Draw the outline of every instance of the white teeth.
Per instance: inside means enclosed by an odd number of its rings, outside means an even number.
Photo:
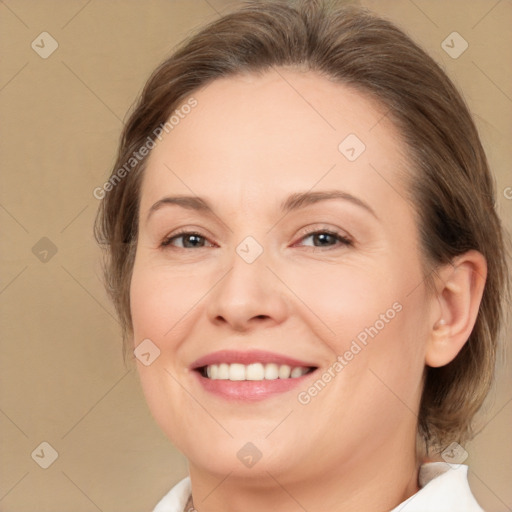
[[[222,379],[224,380],[229,379],[230,372],[229,365],[225,363],[219,364],[219,368],[217,376],[218,379]]]
[[[279,367],[277,364],[271,363],[266,365],[265,366],[265,374],[264,376],[265,380],[274,380],[278,378],[279,376]]]
[[[264,366],[260,363],[253,363],[255,364],[251,364],[246,367],[246,380],[262,380],[264,379],[265,371]]]
[[[279,368],[279,378],[282,379],[290,378],[291,371],[291,367],[287,365],[281,365]]]
[[[220,380],[243,381],[245,380],[254,381],[296,378],[300,377],[308,372],[309,368],[305,367],[292,367],[288,365],[280,365],[273,363],[266,364],[258,363],[254,363],[247,365],[236,363],[229,364],[225,363],[210,365],[206,367],[206,376],[213,380]]]
[[[229,380],[234,381],[241,381],[246,380],[246,369],[245,365],[236,363],[229,365]]]
[[[299,377],[303,375],[302,370],[302,368],[298,367],[296,367],[292,369],[290,373],[291,378],[295,378]]]

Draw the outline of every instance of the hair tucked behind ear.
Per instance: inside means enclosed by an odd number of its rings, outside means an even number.
[[[379,101],[400,131],[412,165],[409,178],[411,200],[416,207],[423,248],[426,276],[435,267],[470,249],[480,251],[487,259],[488,277],[476,325],[467,343],[452,363],[442,368],[427,368],[419,416],[419,430],[429,444],[442,446],[455,440],[461,443],[471,434],[471,419],[482,403],[492,381],[498,336],[503,320],[503,307],[508,279],[502,228],[494,207],[495,191],[485,154],[469,111],[453,84],[435,62],[397,27],[361,8],[318,0],[292,1],[252,1],[212,22],[186,40],[150,77],[123,131],[113,177],[175,109],[199,88],[218,78],[245,72],[260,73],[272,67],[287,66],[316,71],[333,80],[350,86]],[[145,157],[106,194],[100,205],[96,226],[96,238],[106,251],[105,273],[107,288],[119,313],[127,348],[132,342],[129,290],[138,231],[138,209],[141,178],[146,161]]]

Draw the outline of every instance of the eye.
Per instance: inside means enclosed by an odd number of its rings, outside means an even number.
[[[323,230],[311,231],[301,238],[299,242],[293,245],[301,245],[315,247],[335,248],[337,246],[347,246],[352,245],[352,241],[341,233],[335,231]],[[175,247],[183,249],[188,249],[210,247],[215,246],[205,237],[198,232],[190,231],[183,231],[167,237],[161,242],[161,247]]]
[[[211,247],[215,245],[212,244],[203,236],[199,233],[190,231],[182,231],[166,238],[161,242],[161,247],[165,248],[171,246],[185,249],[196,248]]]
[[[308,233],[299,240],[303,242],[308,241],[310,242],[301,244],[306,246],[334,248],[338,246],[348,246],[352,245],[352,241],[344,235],[338,232],[324,229]]]

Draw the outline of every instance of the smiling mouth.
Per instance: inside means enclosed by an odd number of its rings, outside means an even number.
[[[292,366],[284,364],[268,363],[264,364],[255,362],[247,365],[239,363],[224,363],[207,365],[196,369],[203,377],[212,380],[239,381],[258,381],[282,379],[292,379],[301,377],[316,370],[316,367],[300,366]]]

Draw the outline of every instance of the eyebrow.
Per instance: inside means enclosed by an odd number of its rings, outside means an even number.
[[[323,191],[295,193],[286,198],[280,205],[280,209],[284,214],[322,201],[336,199],[349,202],[365,210],[377,219],[378,218],[374,210],[368,204],[357,197],[349,193],[337,190]],[[212,207],[206,199],[196,196],[168,196],[156,201],[150,208],[146,219],[146,223],[153,213],[166,205],[176,205],[186,209],[202,212],[210,215],[214,215]]]
[[[329,191],[322,191],[312,192],[296,193],[289,196],[281,205],[281,210],[286,213],[307,206],[323,201],[335,199],[347,201],[365,210],[377,219],[378,218],[374,210],[365,202],[359,198],[347,192],[336,190]]]

